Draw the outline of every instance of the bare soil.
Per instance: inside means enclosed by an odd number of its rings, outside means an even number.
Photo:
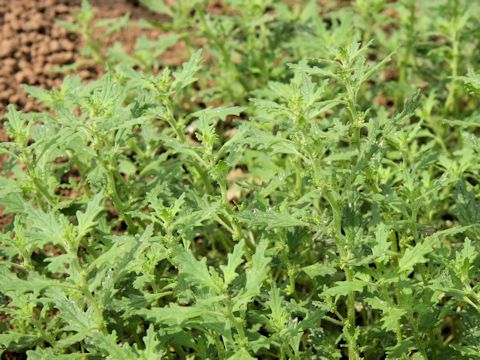
[[[71,11],[78,10],[78,0],[24,0],[16,1],[0,0],[0,113],[4,112],[7,105],[12,104],[18,108],[27,111],[34,110],[39,106],[29,99],[21,88],[22,84],[34,85],[49,88],[60,85],[63,75],[51,72],[53,67],[70,64],[74,61],[79,42],[76,35],[54,24],[56,19],[71,20]]]
[[[82,45],[78,36],[57,25],[56,20],[73,21],[72,14],[80,9],[81,0],[0,0],[0,114],[4,113],[8,104],[13,104],[20,110],[29,111],[42,109],[35,101],[28,99],[22,88],[22,84],[40,86],[48,89],[60,86],[64,75],[53,70],[61,66],[71,64],[80,58],[79,51]],[[118,17],[130,12],[132,20],[145,19],[166,20],[143,7],[135,0],[91,0],[91,4],[95,7],[98,19]],[[113,35],[109,41],[120,41],[127,50],[131,50],[140,35],[145,34],[150,37],[158,36],[159,32],[155,30],[145,30],[129,28]],[[102,71],[97,67],[91,66],[82,69],[79,73],[84,80],[96,79]]]

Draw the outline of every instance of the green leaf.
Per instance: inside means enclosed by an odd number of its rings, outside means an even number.
[[[22,84],[22,89],[30,96],[34,98],[40,102],[43,106],[50,107],[54,102],[54,100],[51,94],[48,90],[42,88],[31,86],[24,84]]]
[[[96,26],[100,27],[105,28],[105,33],[108,35],[112,35],[112,34],[121,30],[127,27],[129,23],[130,19],[130,13],[126,12],[123,16],[119,17],[105,19],[97,20],[96,22]]]
[[[372,257],[378,261],[383,262],[387,261],[389,258],[389,254],[392,253],[391,248],[391,243],[388,238],[389,232],[384,224],[382,223],[377,226],[375,237],[375,244],[372,248]]]
[[[67,220],[64,215],[51,212],[46,213],[40,209],[30,207],[28,214],[29,226],[26,232],[26,236],[34,240],[41,246],[50,243],[67,247],[67,234],[72,225]]]
[[[26,146],[28,139],[29,135],[29,131],[31,124],[28,120],[28,116],[25,114],[17,110],[14,105],[11,104],[7,106],[8,112],[4,116],[8,121],[5,127],[8,133],[11,137],[15,138],[17,142],[21,144],[21,146]]]
[[[397,327],[402,318],[407,312],[406,310],[396,307],[378,298],[368,298],[364,300],[368,303],[368,304],[374,308],[382,311],[382,320],[383,324],[382,326],[386,331],[390,331],[394,332],[397,331]]]
[[[210,297],[204,300],[199,300],[195,305],[187,306],[182,306],[172,303],[168,306],[162,308],[154,307],[150,309],[143,308],[135,311],[135,313],[148,319],[153,320],[161,324],[172,326],[186,326],[193,323],[197,324],[200,321],[208,322],[212,324],[221,324],[225,327],[225,320],[222,314],[215,310],[214,306],[218,306],[218,303],[226,298],[222,296],[218,296],[216,297]]]
[[[153,325],[154,324],[150,324],[149,329],[148,327],[146,335],[143,339],[145,346],[145,350],[141,352],[141,357],[140,355],[141,360],[156,360],[165,356],[166,356],[166,352],[164,350],[160,349],[161,343],[157,338],[157,334]]]
[[[179,269],[179,273],[186,281],[199,288],[207,288],[216,293],[219,289],[217,283],[215,282],[208,269],[206,263],[206,258],[201,259],[200,261],[196,260],[193,254],[190,250],[186,249],[181,246],[174,247],[174,257]]]
[[[249,266],[245,272],[246,280],[245,288],[234,298],[235,310],[243,307],[248,303],[256,296],[260,294],[262,285],[269,275],[269,264],[272,259],[266,256],[265,257],[266,245],[265,241],[261,241],[258,245],[249,265]]]
[[[192,116],[199,118],[205,117],[209,121],[213,120],[217,120],[225,121],[227,117],[232,115],[237,116],[248,108],[241,106],[235,106],[233,107],[223,107],[209,108],[203,109],[192,114]]]
[[[85,312],[81,309],[79,304],[75,300],[66,298],[64,295],[57,293],[53,295],[55,302],[55,306],[60,312],[60,318],[68,324],[62,329],[65,331],[73,331],[79,334],[78,335],[75,340],[78,342],[91,335],[91,333],[99,328],[99,319],[94,319],[94,307],[89,307]]]
[[[158,13],[167,15],[171,17],[175,16],[169,6],[167,6],[163,0],[140,0],[140,3],[145,6],[149,9],[153,11]]]
[[[471,228],[471,226],[459,226],[440,231],[424,239],[418,244],[413,247],[407,248],[405,252],[399,261],[399,265],[398,272],[402,273],[403,272],[410,273],[415,265],[421,263],[425,263],[427,260],[425,256],[431,252],[432,252],[434,246],[438,243],[441,238],[458,234],[458,233],[462,233]]]
[[[19,192],[12,192],[4,196],[3,193],[0,198],[0,206],[4,207],[3,213],[4,215],[11,214],[20,213],[24,211],[26,205],[23,198]]]
[[[23,279],[19,278],[16,274],[12,272],[8,272],[4,267],[0,267],[0,282],[2,285],[2,292],[9,293],[24,294],[34,292],[39,292],[45,289],[54,288],[61,286],[60,280],[53,279],[49,279],[41,275],[36,272],[30,272],[27,278]]]
[[[327,289],[321,294],[328,296],[344,296],[351,292],[359,292],[363,291],[363,288],[368,285],[368,282],[360,280],[355,279],[348,281],[337,281],[335,286]]]
[[[476,200],[475,191],[468,191],[466,183],[463,181],[457,184],[456,186],[454,195],[455,199],[455,203],[454,214],[462,225],[480,225],[480,203]]]
[[[181,70],[174,73],[175,80],[173,83],[174,88],[177,93],[184,88],[197,80],[194,76],[200,69],[200,65],[202,58],[202,49],[196,51],[188,62],[183,64],[183,68]]]
[[[455,261],[457,270],[459,274],[466,277],[471,269],[472,269],[475,261],[478,255],[477,249],[473,246],[472,241],[468,238],[466,238],[461,251],[457,252]]]
[[[283,307],[283,298],[281,295],[280,289],[274,283],[269,293],[268,301],[266,301],[266,304],[272,313],[269,316],[271,320],[273,326],[278,330],[284,329],[285,326],[289,319],[288,311]]]
[[[125,360],[138,359],[138,354],[129,347],[128,343],[122,346],[117,343],[117,337],[115,333],[106,335],[96,331],[89,335],[92,342],[105,353],[107,354],[106,359],[111,360]]]
[[[100,213],[103,209],[102,203],[104,198],[103,193],[98,193],[91,199],[87,205],[87,208],[84,214],[83,212],[77,211],[76,215],[78,223],[77,229],[79,238],[82,238],[87,234],[94,228],[97,223],[95,219]]]
[[[38,348],[34,350],[29,350],[26,352],[28,360],[79,360],[84,359],[85,355],[81,353],[61,354],[56,354],[52,348],[48,348],[42,349],[43,348]]]
[[[273,229],[273,228],[292,227],[308,227],[309,224],[299,219],[293,215],[285,212],[281,212],[273,210],[262,212],[264,211],[254,210],[250,212],[244,212],[240,214],[240,218],[242,222],[251,226],[261,226]]]
[[[228,261],[227,266],[221,265],[220,267],[223,273],[225,286],[229,286],[232,282],[238,275],[236,271],[237,267],[240,266],[243,261],[245,243],[243,239],[238,243],[236,244],[234,248],[232,253],[228,254]]]
[[[456,78],[459,79],[463,81],[465,86],[468,90],[471,93],[480,94],[480,75],[476,73],[470,68],[468,72],[467,76],[460,76]]]
[[[199,154],[199,149],[188,144],[182,143],[172,138],[168,137],[164,135],[161,135],[160,138],[166,147],[171,149],[173,152],[182,154],[186,156],[190,160],[200,164],[205,167],[207,167],[207,165],[203,158]]]
[[[246,349],[242,348],[241,348],[234,354],[227,359],[230,360],[254,360],[255,358],[251,356],[249,352]]]
[[[321,263],[317,263],[307,266],[303,267],[301,270],[305,272],[311,279],[313,279],[318,276],[321,277],[335,274],[337,271],[335,268],[327,264]]]
[[[413,247],[407,248],[405,252],[399,261],[398,272],[402,273],[403,272],[410,273],[415,265],[420,263],[424,263],[428,260],[424,257],[431,252],[436,241],[435,237],[428,237],[420,242],[420,243]]]
[[[26,348],[33,347],[40,341],[39,335],[28,334],[24,334],[20,332],[14,331],[9,332],[0,334],[0,345],[2,349],[22,350]]]

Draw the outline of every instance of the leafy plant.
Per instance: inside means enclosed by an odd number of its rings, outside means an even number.
[[[115,57],[115,49],[105,52],[109,58],[106,76],[84,85],[77,76],[66,77],[61,88],[52,91],[26,86],[26,91],[44,105],[46,113],[23,113],[9,105],[5,125],[11,140],[1,144],[0,151],[8,157],[0,181],[1,205],[14,219],[1,235],[0,264],[2,325],[0,343],[6,351],[25,352],[31,359],[160,359],[453,359],[477,359],[480,352],[479,218],[478,181],[478,60],[471,51],[469,31],[475,31],[478,22],[467,14],[479,5],[473,2],[469,11],[458,2],[361,1],[342,7],[339,1],[322,7],[311,1],[293,7],[270,1],[224,2],[221,16],[207,9],[208,2],[177,2],[173,8],[160,1],[142,1],[145,5],[170,17],[171,45],[191,31],[190,59],[177,68],[162,67],[158,58],[166,45],[161,41],[154,56]],[[424,29],[441,29],[454,37],[433,39]],[[456,49],[460,52],[430,50],[439,40],[443,49]],[[195,48],[202,36],[208,39],[202,51]],[[92,11],[84,1],[83,13]],[[217,78],[210,91],[206,84]]]

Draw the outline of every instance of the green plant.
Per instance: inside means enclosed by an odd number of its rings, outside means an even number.
[[[453,73],[454,58],[422,51],[434,42],[417,44],[423,26],[433,26],[426,7],[411,13],[410,26],[398,29],[393,45],[385,41],[381,26],[387,16],[383,10],[412,11],[412,2],[356,1],[353,7],[318,7],[311,1],[290,17],[292,40],[280,42],[288,55],[279,66],[273,56],[253,51],[236,63],[229,57],[247,43],[270,44],[273,27],[286,5],[250,1],[241,10],[258,20],[272,15],[275,21],[245,27],[237,13],[219,16],[200,12],[204,2],[179,2],[175,11],[158,1],[147,4],[172,17],[172,39],[181,39],[192,25],[211,42],[177,69],[159,68],[154,56],[139,66],[135,55],[119,63],[111,61],[105,77],[84,85],[77,76],[67,77],[60,89],[48,91],[28,86],[24,89],[49,111],[25,114],[9,106],[5,125],[12,141],[1,144],[0,151],[8,156],[0,182],[0,205],[15,218],[0,236],[0,308],[5,319],[0,330],[0,344],[8,351],[25,351],[29,359],[160,359],[477,359],[480,352],[480,320],[479,247],[480,231],[478,110],[479,83],[478,60],[473,55]],[[205,84],[220,73],[224,76],[213,92],[206,91]],[[458,36],[459,48],[470,50],[468,37]],[[219,29],[227,25],[236,30],[233,37]],[[417,90],[427,78],[432,85]],[[227,2],[238,11],[241,3]],[[235,71],[245,75],[241,82]]]

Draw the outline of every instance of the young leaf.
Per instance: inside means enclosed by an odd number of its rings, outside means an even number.
[[[258,244],[255,254],[252,257],[250,265],[245,272],[246,280],[245,288],[234,298],[235,309],[242,308],[256,296],[260,293],[261,287],[263,283],[267,278],[269,274],[269,264],[271,259],[265,255],[266,247],[266,243],[263,241]]]
[[[198,50],[193,54],[191,58],[188,62],[183,64],[183,68],[181,70],[174,73],[175,80],[172,85],[177,93],[184,88],[197,80],[194,76],[200,69],[200,65],[202,57],[202,50]]]
[[[403,316],[407,314],[406,310],[393,306],[382,300],[378,298],[367,298],[366,301],[369,304],[374,308],[382,311],[382,317],[383,327],[386,331],[390,331],[394,332],[397,331],[397,327]]]
[[[82,238],[91,231],[96,224],[95,219],[103,209],[103,207],[101,204],[104,198],[102,193],[98,193],[93,197],[87,205],[87,208],[84,214],[83,212],[77,211],[76,215],[78,223],[77,229],[79,238]]]
[[[201,288],[207,288],[214,292],[219,291],[218,284],[214,280],[207,267],[205,258],[199,261],[195,259],[195,258],[191,251],[180,246],[176,246],[174,249],[174,258],[178,265],[180,275],[184,277],[186,281],[191,282],[195,286]]]
[[[165,351],[160,348],[161,344],[157,337],[157,334],[153,325],[154,324],[150,324],[149,329],[148,327],[146,335],[143,339],[145,346],[145,350],[141,352],[141,360],[155,360],[166,356]]]
[[[134,358],[138,359],[138,355],[127,344],[122,346],[117,344],[117,337],[115,333],[106,335],[96,331],[89,335],[91,341],[107,355],[106,359],[111,360],[129,360]]]
[[[309,265],[302,268],[302,272],[303,270],[312,280],[316,277],[321,277],[335,274],[337,271],[335,268],[327,264],[321,263],[314,263],[316,264]]]
[[[238,275],[236,271],[237,268],[243,261],[245,243],[242,238],[235,246],[232,253],[228,254],[228,262],[226,266],[220,264],[220,267],[223,273],[225,286],[228,287],[232,282]]]
[[[403,256],[399,260],[398,273],[410,273],[415,265],[420,263],[424,263],[428,260],[424,257],[428,254],[433,250],[433,247],[436,242],[436,238],[432,237],[428,237],[420,242],[420,243],[413,247],[407,248]]]
[[[321,294],[328,296],[344,296],[351,292],[361,292],[364,288],[364,287],[368,285],[368,282],[360,280],[355,279],[348,281],[340,281],[336,282],[336,286],[327,289]]]
[[[233,355],[228,358],[228,360],[254,360],[255,358],[251,356],[247,350],[243,348],[242,348],[237,351]]]
[[[174,16],[174,14],[170,8],[171,7],[167,6],[163,0],[140,0],[141,4],[145,5],[147,8],[153,11],[161,14],[165,14],[172,17]]]
[[[280,289],[274,284],[271,289],[269,293],[269,298],[266,304],[271,312],[270,316],[269,316],[274,327],[278,329],[283,329],[288,321],[289,316],[287,310],[283,306],[283,297],[281,296]]]

